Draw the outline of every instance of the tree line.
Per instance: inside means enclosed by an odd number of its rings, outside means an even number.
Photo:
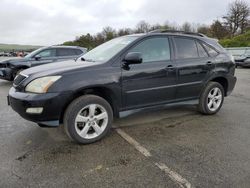
[[[188,32],[198,32],[206,35],[210,37],[216,38],[220,40],[225,39],[229,39],[241,34],[246,33],[244,32],[250,31],[250,9],[249,4],[245,1],[240,0],[236,0],[228,5],[227,13],[218,19],[214,20],[211,25],[199,24],[194,24],[186,22],[180,25],[166,21],[164,24],[154,24],[152,25],[145,21],[141,21],[137,24],[135,28],[122,28],[117,30],[109,26],[105,27],[102,31],[96,34],[92,35],[90,33],[78,37],[73,41],[69,41],[62,44],[64,45],[81,46],[86,48],[91,49],[103,43],[116,37],[137,33],[145,33],[149,32],[153,30],[161,29],[166,30],[178,30]]]

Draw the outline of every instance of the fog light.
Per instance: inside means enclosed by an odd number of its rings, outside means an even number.
[[[26,113],[33,114],[41,114],[43,110],[43,108],[41,107],[37,107],[39,108],[28,108],[26,109]]]

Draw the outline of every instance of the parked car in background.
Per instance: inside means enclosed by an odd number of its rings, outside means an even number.
[[[232,54],[235,60],[236,64],[236,66],[246,67],[250,67],[250,47],[238,47],[236,48],[226,48],[227,51],[231,54]]]
[[[12,108],[24,118],[43,126],[56,127],[63,124],[69,137],[77,142],[85,144],[94,142],[104,137],[111,127],[113,117],[120,117],[141,110],[157,107],[162,107],[166,105],[189,104],[197,105],[200,112],[209,115],[216,114],[222,106],[225,97],[231,93],[236,83],[235,70],[235,63],[231,55],[219,45],[217,41],[197,33],[165,31],[160,30],[146,34],[138,34],[125,36],[111,40],[99,46],[78,58],[77,63],[70,61],[46,65],[25,70],[15,78],[13,86],[9,92],[8,101]]]
[[[10,53],[6,52],[0,52],[0,56],[5,57],[10,57],[12,55]]]
[[[16,75],[23,70],[32,67],[51,63],[74,59],[75,59],[80,56],[81,56],[87,52],[86,48],[70,46],[52,46],[48,47],[44,47],[34,51],[23,58],[14,59],[10,59],[3,61],[0,62],[0,78],[6,80],[13,81]]]

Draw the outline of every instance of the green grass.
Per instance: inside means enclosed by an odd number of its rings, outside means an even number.
[[[234,37],[230,39],[224,39],[220,41],[220,44],[224,47],[250,47],[250,31],[249,31],[245,33]]]
[[[20,51],[24,50],[22,51],[28,51],[40,48],[41,46],[26,45],[10,44],[0,44],[0,52],[4,51],[7,52],[14,50],[16,51],[20,50]]]

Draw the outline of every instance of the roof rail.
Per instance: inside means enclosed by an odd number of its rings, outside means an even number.
[[[208,37],[205,35],[200,33],[190,32],[183,31],[173,30],[162,29],[159,29],[151,31],[148,33],[177,33],[182,34],[193,35],[203,37]]]

